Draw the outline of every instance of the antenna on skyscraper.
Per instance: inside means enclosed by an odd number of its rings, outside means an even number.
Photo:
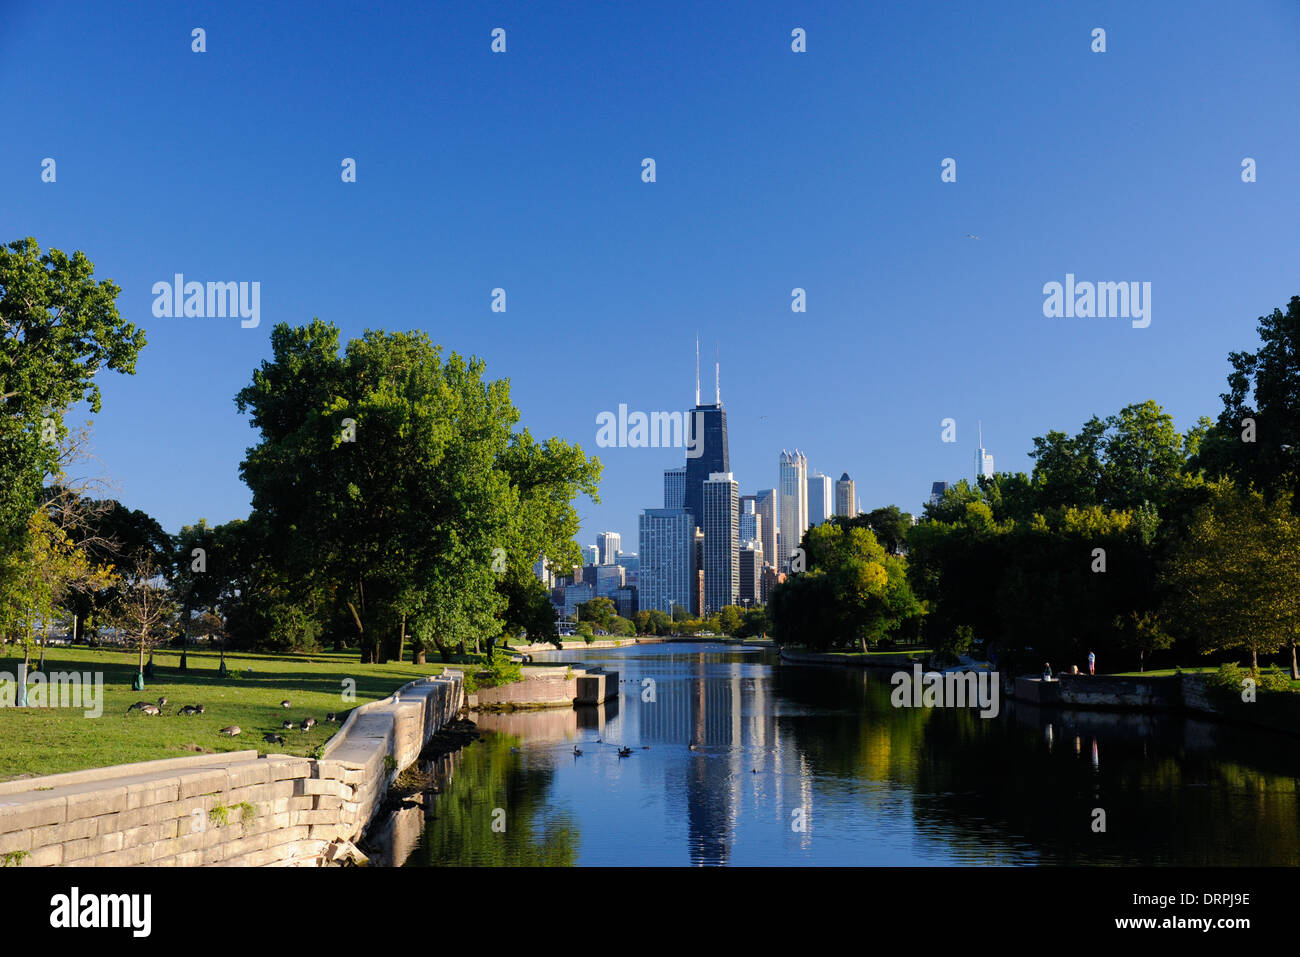
[[[718,357],[718,345],[715,340],[715,401],[718,406],[721,407],[720,392],[720,363]]]
[[[695,404],[698,408],[700,404],[700,384],[699,361],[699,337],[697,331],[696,342],[696,379],[695,396],[696,400]]]
[[[977,420],[978,424],[979,436],[979,448],[983,449],[982,438],[982,420]]]

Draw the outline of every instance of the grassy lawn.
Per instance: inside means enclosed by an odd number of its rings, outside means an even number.
[[[1203,666],[1201,667],[1189,667],[1148,670],[1142,672],[1136,671],[1113,673],[1109,675],[1098,674],[1098,677],[1114,676],[1121,677],[1159,677],[1172,676],[1178,672],[1200,674],[1218,672],[1218,666]]]
[[[219,654],[206,651],[188,653],[188,671],[178,671],[179,652],[168,649],[154,654],[155,674],[142,693],[130,688],[138,667],[136,651],[60,647],[47,650],[45,671],[103,672],[102,716],[87,719],[84,708],[0,708],[0,780],[202,753],[256,749],[262,752],[309,755],[338,731],[340,724],[326,724],[325,715],[332,710],[342,718],[355,706],[386,697],[406,682],[443,671],[442,663],[361,665],[355,652],[306,655],[227,654],[226,663],[233,676],[223,681],[217,676]],[[169,700],[160,717],[126,711],[135,701],[155,702],[162,695]],[[281,730],[284,719],[298,724],[309,715],[319,723],[309,732]],[[15,676],[23,657],[0,656],[0,670]],[[178,716],[180,706],[203,704],[207,712],[196,716]],[[343,700],[343,679],[355,680],[355,701]],[[262,741],[266,731],[285,735],[284,747]],[[216,734],[219,728],[237,724],[243,733],[233,738]],[[33,656],[31,669],[37,668],[39,654]],[[281,708],[281,700],[290,700],[290,709]]]

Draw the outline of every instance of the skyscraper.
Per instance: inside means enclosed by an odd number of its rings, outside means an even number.
[[[974,477],[977,488],[980,477],[991,478],[994,474],[993,454],[984,448],[982,442],[982,421],[979,425],[979,446],[975,453],[975,470]]]
[[[739,537],[741,542],[750,541],[756,541],[761,543],[761,520],[756,511],[756,502],[754,496],[741,496],[739,500]]]
[[[840,516],[854,517],[857,513],[855,484],[846,471],[835,484],[835,515]]]
[[[821,524],[829,519],[834,513],[833,483],[830,477],[819,472],[808,476],[807,482],[808,518],[810,526]]]
[[[640,609],[656,609],[671,613],[674,605],[691,608],[695,564],[694,521],[688,513],[680,509],[646,509],[639,518],[639,538],[638,601]]]
[[[585,565],[594,565],[600,563],[599,550],[596,545],[584,545],[580,547]]]
[[[739,587],[738,485],[731,473],[712,473],[703,484],[704,554],[703,559],[705,593],[703,614],[716,614],[724,605],[735,604]]]
[[[697,340],[697,361],[696,404],[688,417],[688,427],[684,508],[693,515],[697,525],[702,527],[703,505],[703,484],[711,474],[730,472],[726,414],[721,403],[719,366],[715,362],[715,403],[706,405],[700,403],[698,344]]]
[[[683,466],[664,470],[664,509],[681,509],[685,507],[686,467]]]
[[[930,498],[930,505],[938,505],[942,500],[946,492],[950,487],[950,482],[942,481],[932,483],[932,488]]]
[[[621,548],[621,534],[614,532],[602,532],[597,535],[596,542],[598,553],[598,564],[605,565],[614,564],[617,553]]]
[[[793,453],[783,450],[779,461],[779,549],[777,563],[782,570],[788,570],[790,557],[799,546],[803,535],[808,526],[807,479],[807,461],[805,456],[796,449]]]
[[[762,572],[764,563],[762,546],[757,542],[752,540],[743,544],[739,552],[739,585],[736,602],[743,607],[751,607],[762,603]]]
[[[778,561],[778,545],[777,496],[776,489],[763,489],[756,494],[756,511],[759,517],[761,529],[760,537],[763,547],[766,561],[773,563]]]

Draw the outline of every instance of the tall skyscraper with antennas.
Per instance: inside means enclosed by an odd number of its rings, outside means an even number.
[[[715,403],[703,405],[700,401],[699,354],[697,337],[696,350],[696,403],[688,417],[687,428],[690,432],[687,445],[684,505],[699,528],[703,525],[703,486],[711,474],[731,472],[730,466],[726,417],[720,397],[720,363],[715,359]]]

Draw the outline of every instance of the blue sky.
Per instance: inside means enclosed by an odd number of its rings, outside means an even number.
[[[661,470],[681,463],[680,450],[594,448],[600,411],[682,409],[693,400],[694,335],[700,333],[708,394],[714,342],[720,349],[733,467],[744,493],[775,485],[781,448],[803,448],[814,470],[854,476],[863,504],[919,508],[933,481],[970,475],[978,419],[999,470],[1028,470],[1031,438],[1154,397],[1184,429],[1218,410],[1230,351],[1255,347],[1255,319],[1300,292],[1300,3],[1205,3],[511,3],[314,5],[132,3],[129,19],[108,5],[0,0],[0,77],[7,102],[0,162],[0,240],[34,235],[44,248],[81,249],[122,288],[118,309],[149,336],[134,377],[106,377],[94,448],[125,504],[151,512],[167,527],[246,516],[250,498],[237,466],[256,436],[232,400],[265,357],[273,324],[327,318],[353,337],[367,328],[424,329],[449,349],[485,357],[491,376],[505,377],[532,433],[575,440],[606,463],[599,507],[580,501],[584,541],[609,528],[634,550],[638,510],[661,505]],[[197,281],[260,281],[262,321],[154,319],[151,286],[180,272]],[[1082,280],[1151,282],[1153,322],[1044,318],[1042,285],[1070,273]],[[940,442],[942,418],[958,420],[958,443]],[[357,183],[340,182],[341,158],[357,159]],[[790,312],[792,288],[807,289],[807,314]],[[957,183],[940,182],[942,158],[957,159]],[[207,30],[207,53],[191,53],[191,28]],[[507,313],[490,312],[492,288],[507,290]],[[506,29],[507,53],[490,52],[492,28]],[[641,158],[656,159],[657,183],[641,182]],[[807,30],[807,53],[790,51],[792,28]],[[1242,158],[1257,160],[1258,182],[1241,182]],[[57,160],[57,182],[41,182],[42,158]],[[1107,52],[1091,52],[1093,27],[1106,29]]]

